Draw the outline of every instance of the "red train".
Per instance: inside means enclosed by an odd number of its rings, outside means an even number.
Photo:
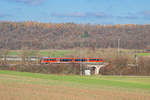
[[[41,64],[45,64],[56,63],[104,63],[104,60],[100,58],[52,58],[44,57],[46,58],[41,58],[41,62],[40,60]]]

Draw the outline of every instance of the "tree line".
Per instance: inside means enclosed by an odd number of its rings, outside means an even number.
[[[51,23],[30,22],[29,22],[0,22],[0,49],[20,49],[24,48],[29,49],[64,49],[80,47],[87,48],[117,48],[118,43],[117,42],[119,38],[120,40],[120,48],[133,49],[142,49],[149,48],[150,46],[150,25],[141,25],[129,24],[123,25],[119,24],[115,25],[98,25],[83,24],[65,23],[61,23],[57,24]]]

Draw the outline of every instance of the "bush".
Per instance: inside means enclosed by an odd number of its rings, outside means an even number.
[[[109,66],[108,64],[107,66],[102,68],[100,71],[101,74],[104,75],[131,75],[135,74],[134,69],[133,67],[129,67],[128,64],[130,59],[128,57],[120,56],[118,57],[117,57],[113,59],[109,62]]]
[[[129,65],[130,59],[128,57],[124,57],[120,56],[121,57],[116,57],[118,58],[111,60],[113,61],[110,61],[109,65],[108,65],[105,67],[101,68],[100,73],[103,75],[143,75],[147,76],[148,75],[149,77],[150,73],[150,58],[146,57],[140,57],[137,63],[137,65],[135,64]]]
[[[138,75],[150,75],[150,58],[146,57],[144,57],[146,58],[142,57],[140,58],[139,58],[137,70]]]
[[[24,65],[8,66],[1,66],[0,69],[3,70],[14,70],[24,72],[29,72],[38,73],[53,74],[79,74],[80,72],[80,65],[78,64],[48,64],[46,65]]]

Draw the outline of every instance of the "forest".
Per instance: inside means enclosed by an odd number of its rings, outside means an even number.
[[[97,25],[85,24],[65,23],[45,23],[26,21],[28,22],[10,22],[4,21],[6,22],[0,22],[0,49],[7,49],[18,50],[23,48],[32,49],[66,49],[79,47],[86,48],[117,48],[118,42],[118,38],[120,41],[120,48],[131,49],[148,49],[150,46],[150,25],[146,24],[147,25],[126,24],[108,25],[103,25],[95,24]]]

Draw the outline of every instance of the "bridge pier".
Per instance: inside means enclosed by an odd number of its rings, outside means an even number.
[[[95,65],[87,64],[87,68],[94,68],[94,74],[97,75],[98,75],[101,68],[107,66],[105,64],[103,65]]]

